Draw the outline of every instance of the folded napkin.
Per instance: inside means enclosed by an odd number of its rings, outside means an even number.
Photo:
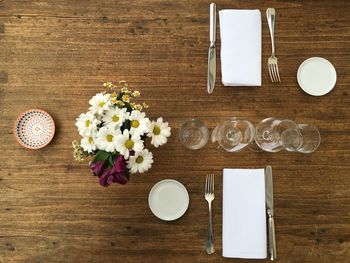
[[[221,60],[222,82],[224,86],[261,86],[261,43],[262,39],[261,28],[261,14],[259,10],[223,10],[219,12],[220,22],[221,50]]]
[[[265,197],[265,190],[264,169],[224,169],[223,174],[223,231],[222,235],[223,241],[223,257],[242,258],[262,259],[267,257],[266,224]]]

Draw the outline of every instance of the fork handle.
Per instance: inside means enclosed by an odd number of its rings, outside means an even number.
[[[208,226],[208,234],[206,243],[206,247],[205,247],[207,254],[213,254],[215,252],[214,243],[213,233],[212,224],[212,211],[211,202],[208,202],[209,206]]]
[[[269,28],[270,32],[272,47],[272,56],[275,56],[275,49],[274,36],[275,18],[275,9],[273,8],[269,8],[266,10],[266,14]]]

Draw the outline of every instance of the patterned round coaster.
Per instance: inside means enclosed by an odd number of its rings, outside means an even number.
[[[14,135],[18,143],[24,147],[30,149],[39,149],[45,147],[52,139],[54,135],[55,131],[55,125],[54,121],[50,115],[46,112],[42,110],[38,109],[30,109],[21,114],[17,119],[15,123],[14,130]]]

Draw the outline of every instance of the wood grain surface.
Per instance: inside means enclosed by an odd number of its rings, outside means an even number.
[[[238,259],[226,259],[221,256],[222,198],[222,171],[224,167],[258,168],[270,164],[274,170],[276,234],[277,238],[278,262],[294,263],[307,262],[350,262],[350,257],[350,1],[242,1],[216,0],[218,10],[226,8],[261,9],[263,25],[263,86],[258,88],[223,87],[220,80],[221,74],[218,65],[217,84],[213,94],[206,93],[207,58],[209,34],[209,1],[189,0],[74,0],[1,0],[0,5],[0,135],[1,155],[0,178],[0,262],[8,263],[17,262],[105,262],[245,262]],[[163,116],[172,126],[172,137],[164,147],[153,149],[155,164],[148,173],[134,176],[127,186],[114,185],[108,188],[99,187],[96,177],[92,176],[87,164],[78,164],[72,159],[71,141],[80,138],[74,125],[76,117],[87,109],[89,98],[101,90],[103,81],[115,81],[126,79],[131,86],[142,91],[144,100],[151,104],[147,114],[152,118]],[[290,118],[302,123],[310,123],[319,127],[322,137],[321,147],[314,153],[307,155],[284,152],[273,154],[252,152],[248,150],[233,154],[220,152],[210,143],[199,151],[190,151],[181,146],[177,134],[183,120],[194,117],[204,120],[211,130],[220,120],[234,116],[246,118],[256,124],[262,119],[271,116]],[[57,129],[55,137],[50,145],[40,151],[28,151],[16,144],[12,130],[15,119],[23,110],[37,106],[49,112],[56,121]],[[189,189],[190,205],[186,215],[174,222],[163,222],[154,217],[148,207],[148,193],[155,183],[169,177],[180,181]],[[302,92],[296,81],[296,71],[302,61],[311,56],[325,57],[335,65],[338,77],[335,89],[325,97],[312,97]],[[207,230],[207,205],[203,197],[205,174],[213,171],[216,176],[216,198],[214,202],[214,231],[217,253],[207,257],[204,247]],[[265,14],[266,7],[276,7],[276,46],[282,83],[270,84],[266,63],[270,50],[270,39]],[[218,34],[218,52],[220,49],[220,39]],[[248,262],[269,262],[263,260]]]

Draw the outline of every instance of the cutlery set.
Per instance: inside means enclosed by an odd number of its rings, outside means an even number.
[[[268,228],[267,232],[268,236],[268,256],[271,261],[273,261],[277,258],[276,241],[275,235],[274,216],[273,193],[273,188],[272,167],[267,165],[264,170],[265,190],[265,207],[267,218],[267,222]],[[207,254],[212,254],[215,252],[213,232],[212,209],[212,203],[215,197],[214,192],[214,174],[211,173],[206,175],[205,189],[205,193],[204,195],[205,199],[208,203],[209,212],[208,213],[208,234],[206,242],[205,247]],[[239,213],[239,211],[234,211],[235,213]]]
[[[210,21],[209,38],[210,42],[208,56],[208,63],[207,86],[207,90],[210,95],[213,91],[215,86],[216,72],[216,12],[216,4],[211,2],[210,7]],[[267,8],[266,13],[267,18],[271,39],[272,51],[271,55],[268,59],[268,69],[271,80],[271,82],[276,83],[281,82],[275,51],[274,29],[275,27],[275,16],[276,12],[274,8]]]

